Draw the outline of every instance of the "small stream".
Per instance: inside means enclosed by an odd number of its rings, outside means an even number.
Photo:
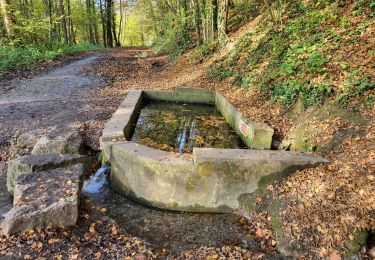
[[[239,245],[245,248],[259,251],[253,239],[246,237],[246,232],[237,225],[240,216],[231,214],[186,213],[166,211],[148,207],[133,201],[114,192],[110,187],[108,180],[109,169],[106,164],[98,170],[96,174],[84,183],[83,196],[90,198],[93,203],[98,207],[102,207],[106,208],[109,216],[131,235],[145,239],[149,242],[156,252],[166,249],[168,253],[176,255],[183,250],[189,250],[197,248],[201,246],[210,246],[217,247],[228,244],[235,245]]]

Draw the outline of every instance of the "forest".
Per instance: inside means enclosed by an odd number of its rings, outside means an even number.
[[[375,259],[375,0],[25,0],[0,0],[0,259],[253,259]]]

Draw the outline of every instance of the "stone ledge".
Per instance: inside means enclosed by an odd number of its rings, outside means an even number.
[[[215,104],[215,92],[206,89],[200,88],[178,88],[173,91],[153,90],[143,90],[144,98],[151,100],[156,100],[174,102],[190,103],[205,104]]]
[[[7,188],[10,193],[13,194],[15,186],[15,182],[19,175],[25,174],[38,171],[44,171],[55,168],[58,168],[75,164],[80,163],[84,164],[86,166],[90,163],[91,159],[87,156],[75,154],[48,154],[44,155],[31,155],[18,158],[8,161],[7,180]]]

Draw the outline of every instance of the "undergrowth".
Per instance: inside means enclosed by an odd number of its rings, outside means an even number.
[[[328,98],[334,98],[340,105],[345,106],[356,97],[365,98],[366,107],[370,107],[374,98],[374,95],[365,95],[367,91],[374,89],[373,64],[365,64],[366,71],[359,68],[364,64],[356,64],[356,60],[346,56],[345,51],[350,50],[357,51],[356,46],[364,45],[362,37],[368,28],[375,25],[374,12],[375,5],[373,0],[363,0],[355,2],[348,11],[346,6],[339,6],[337,2],[329,1],[317,1],[299,2],[285,14],[288,18],[284,21],[283,26],[275,30],[270,25],[265,23],[242,37],[230,53],[212,65],[207,72],[207,79],[229,79],[235,84],[243,88],[259,88],[262,94],[267,97],[273,102],[280,103],[287,107],[293,106],[297,99],[301,99],[304,108],[314,105],[318,105]],[[367,54],[374,57],[374,51],[370,49]]]
[[[6,46],[0,45],[0,72],[25,68],[36,63],[43,61],[56,59],[57,58],[64,54],[72,54],[87,51],[97,50],[101,48],[95,45],[89,44],[77,44],[72,46],[68,46],[63,44],[60,44],[53,46],[52,50],[44,49],[39,47],[33,46],[20,47]]]

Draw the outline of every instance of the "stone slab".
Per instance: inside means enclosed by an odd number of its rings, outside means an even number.
[[[84,164],[87,168],[92,160],[87,156],[76,154],[48,154],[46,155],[31,155],[18,158],[8,161],[7,178],[7,188],[10,193],[13,194],[15,185],[15,182],[19,175],[39,171],[43,171],[55,168],[58,168],[80,163]]]
[[[84,171],[84,164],[77,164],[63,168],[59,168],[46,171],[34,172],[18,176],[15,187],[14,196],[14,207],[8,213],[2,223],[2,227],[3,233],[7,236],[20,232],[24,232],[33,229],[40,229],[49,226],[70,226],[75,225],[78,218],[78,212],[79,196],[82,185],[82,179]]]

